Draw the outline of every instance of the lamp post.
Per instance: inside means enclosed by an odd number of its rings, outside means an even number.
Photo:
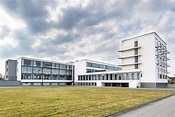
[[[42,87],[43,85],[43,77],[41,77],[42,81]],[[36,72],[38,72],[38,77],[39,75],[40,69]]]
[[[45,75],[45,79],[46,79],[47,73],[44,74],[44,68],[48,68],[44,65],[42,68],[42,73],[44,77]],[[42,86],[44,86],[43,81],[43,76],[42,79]]]
[[[42,69],[42,74],[43,74],[41,78],[42,82],[42,87],[43,85],[43,79],[44,73],[43,75],[44,66]]]

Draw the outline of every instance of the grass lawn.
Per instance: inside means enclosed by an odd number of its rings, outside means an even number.
[[[77,87],[26,87],[22,88],[0,88],[0,117],[6,117],[33,116],[31,117],[43,116],[47,117],[48,116],[62,117],[69,116],[96,116],[94,117],[107,115],[115,112],[119,112],[129,108],[133,107],[170,95],[175,94],[175,91],[143,90],[126,89],[114,88],[109,88]]]

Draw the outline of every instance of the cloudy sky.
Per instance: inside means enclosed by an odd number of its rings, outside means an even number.
[[[0,73],[4,73],[4,61],[8,59],[16,59],[22,56],[35,58],[39,58],[63,62],[66,61],[72,61],[85,58],[118,64],[118,54],[117,52],[119,48],[120,40],[123,39],[154,31],[158,33],[168,44],[168,48],[171,54],[169,56],[172,61],[169,62],[171,66],[169,71],[173,74],[175,74],[175,0],[0,0]]]

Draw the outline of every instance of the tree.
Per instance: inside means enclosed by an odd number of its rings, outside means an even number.
[[[4,78],[2,74],[0,72],[0,80],[4,80]]]

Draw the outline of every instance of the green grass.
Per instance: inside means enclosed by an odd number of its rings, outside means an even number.
[[[116,112],[120,112],[126,109],[132,108],[145,103],[165,97],[169,95],[175,94],[175,91],[143,90],[126,89],[114,88],[108,88],[76,87],[27,87],[23,88],[0,88],[0,117],[14,117],[29,116],[33,117],[42,116],[48,117],[47,116],[63,117],[68,116],[96,116],[94,117],[107,115]]]

